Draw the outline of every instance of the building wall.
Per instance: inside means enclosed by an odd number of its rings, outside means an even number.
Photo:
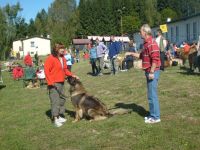
[[[35,38],[28,39],[23,41],[24,52],[25,56],[29,51],[32,57],[33,56],[34,56],[35,53],[38,52],[38,55],[41,56],[47,55],[51,53],[51,51],[50,40],[46,39],[42,39],[42,38],[35,37]]]
[[[166,33],[164,33],[165,38],[169,40],[170,42],[179,44],[184,41],[191,42],[197,42],[199,38],[200,34],[200,15],[199,15],[185,19],[179,20],[181,21],[172,22],[167,24],[168,30],[168,32]],[[134,39],[138,46],[143,43],[143,40],[141,38],[139,33],[135,33],[134,35]],[[156,35],[156,30],[160,27],[154,27],[156,28],[152,28],[152,34],[154,38]]]
[[[12,48],[14,52],[15,51],[16,53],[20,52],[20,57],[23,57],[22,42],[23,41],[17,40],[19,41],[14,41],[13,44]]]

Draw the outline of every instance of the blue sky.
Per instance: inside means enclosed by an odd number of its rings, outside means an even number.
[[[50,7],[50,4],[55,0],[0,0],[0,7],[4,7],[7,3],[8,4],[12,5],[17,3],[18,2],[19,2],[21,6],[23,9],[23,10],[19,15],[26,19],[26,22],[30,22],[28,21],[32,18],[34,19],[39,11],[43,9],[44,8],[47,12],[49,5]],[[78,4],[80,0],[76,0],[76,1]]]

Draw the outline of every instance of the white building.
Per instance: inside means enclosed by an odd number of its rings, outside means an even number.
[[[189,17],[187,17],[183,18],[179,20],[173,21],[167,23],[168,32],[166,33],[164,33],[165,38],[169,40],[171,43],[175,43],[179,44],[184,41],[191,42],[197,42],[200,35],[200,13]],[[143,43],[143,41],[140,36],[139,33],[135,33],[134,35],[134,39],[138,46],[139,45]],[[153,27],[152,29],[152,33],[154,37],[156,36],[156,32],[159,27]]]
[[[30,37],[32,38],[21,39],[23,40],[18,40],[13,42],[13,48],[12,48],[16,53],[19,52],[20,52],[20,57],[21,57],[25,56],[29,51],[31,55],[31,56],[35,56],[33,55],[37,52],[39,56],[45,56],[51,53],[51,40],[49,38],[37,37]]]

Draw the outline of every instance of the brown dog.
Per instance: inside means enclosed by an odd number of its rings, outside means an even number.
[[[103,103],[97,98],[88,94],[86,90],[84,88],[81,82],[77,79],[72,77],[68,77],[68,82],[70,85],[70,90],[71,100],[76,112],[75,119],[73,122],[77,122],[78,121],[82,118],[85,117],[89,117],[89,119],[94,120],[102,120],[108,118],[109,114],[109,112],[107,108],[104,103]]]

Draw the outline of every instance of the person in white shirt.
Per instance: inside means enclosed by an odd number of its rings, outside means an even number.
[[[162,30],[161,29],[157,29],[157,34],[156,43],[158,44],[160,51],[160,55],[161,63],[160,70],[163,70],[164,72],[164,66],[165,56],[165,52],[167,44],[167,42],[165,38],[163,37]]]
[[[65,53],[64,57],[65,57],[67,65],[68,70],[71,71],[72,67],[72,57],[68,50],[66,50]]]

